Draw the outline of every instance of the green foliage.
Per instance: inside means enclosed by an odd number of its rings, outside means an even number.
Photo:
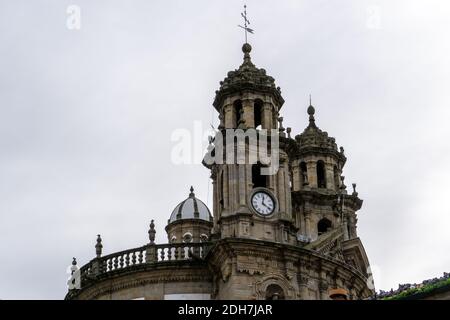
[[[397,300],[406,299],[411,296],[417,294],[428,293],[436,289],[443,287],[447,285],[450,285],[450,278],[443,280],[433,284],[429,284],[419,288],[413,288],[403,291],[400,293],[396,295],[384,298],[381,300]]]

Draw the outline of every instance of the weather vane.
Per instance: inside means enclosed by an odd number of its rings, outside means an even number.
[[[247,18],[247,14],[246,10],[247,6],[245,4],[244,7],[244,12],[240,14],[244,19],[244,26],[238,25],[241,28],[245,30],[245,43],[247,43],[247,32],[253,34],[254,34],[254,30],[248,27],[249,24],[250,26],[250,22]]]

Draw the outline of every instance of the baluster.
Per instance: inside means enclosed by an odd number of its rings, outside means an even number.
[[[125,257],[125,267],[129,267],[130,265],[130,253],[127,253]]]
[[[123,254],[122,254],[119,259],[121,260],[119,260],[120,262],[120,268],[123,268],[124,266],[124,259]]]
[[[118,269],[118,258],[117,257],[113,257],[114,263],[114,270]]]
[[[179,251],[180,247],[176,246],[175,248],[174,246],[174,260],[177,261],[178,261],[179,257]]]
[[[193,254],[197,256],[199,256],[200,252],[199,251],[199,246],[197,245],[193,245],[192,250]]]
[[[164,248],[159,249],[160,251],[160,259],[158,260],[163,261],[164,261]]]
[[[172,252],[172,260],[176,261],[177,259],[177,247],[173,247],[171,248]]]
[[[134,266],[136,263],[136,252],[133,252],[131,258],[131,262]]]
[[[165,261],[171,260],[170,259],[170,247],[167,247],[163,250],[165,250]]]
[[[99,273],[104,273],[105,265],[105,260],[103,259],[102,258],[99,262]]]
[[[108,272],[112,270],[112,259],[110,259],[112,258],[108,259],[108,271],[107,269]]]
[[[138,262],[140,264],[142,264],[144,260],[143,257],[143,251],[141,250],[139,251]]]

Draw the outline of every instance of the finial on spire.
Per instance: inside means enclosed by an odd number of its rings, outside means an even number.
[[[281,136],[285,137],[285,128],[283,126],[283,119],[284,121],[283,117],[280,117],[277,119],[279,123],[279,131]]]
[[[353,191],[352,195],[356,197],[358,196],[358,191],[357,193],[356,188],[357,184],[356,183],[352,183]]]
[[[77,261],[75,257],[73,257],[72,265],[75,266],[77,265]]]
[[[244,22],[244,26],[238,25],[241,28],[245,30],[245,41],[246,45],[248,43],[247,38],[247,33],[249,33],[253,34],[254,32],[255,31],[247,26],[250,25],[250,21],[247,18],[247,13],[246,9],[247,7],[248,6],[244,5],[244,12],[241,13],[242,18],[243,16]]]
[[[310,105],[307,110],[308,115],[309,113],[309,118],[310,126],[315,127],[315,120],[314,116],[315,112],[315,108],[311,105]]]
[[[194,190],[193,186],[190,187],[190,192],[189,197],[192,197],[190,198],[195,197]]]
[[[307,112],[309,115],[310,128],[311,127],[316,127],[315,122],[314,113],[315,115],[315,109],[312,105],[312,101],[311,94],[309,96],[309,107],[307,108]]]

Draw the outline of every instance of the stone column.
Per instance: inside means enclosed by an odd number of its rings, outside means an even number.
[[[326,283],[322,283],[322,281],[319,285],[320,296],[320,300],[331,300],[329,299],[328,290],[328,285]]]
[[[278,127],[278,117],[279,115],[278,110],[274,105],[274,108],[272,110],[272,129],[277,129]]]
[[[300,179],[300,175],[301,175],[299,166],[298,161],[294,161],[296,162],[293,162],[292,175],[292,179],[293,191],[299,191],[301,182]]]
[[[307,164],[307,171],[309,186],[312,188],[316,188],[318,187],[317,176],[317,163],[314,161],[308,161]]]
[[[326,188],[329,190],[335,190],[334,177],[334,169],[332,164],[328,163],[325,164],[326,182]]]
[[[225,105],[223,109],[224,111],[224,124],[225,128],[233,128],[236,121],[236,118],[235,113],[233,109],[233,105],[231,104],[227,104],[229,105]]]
[[[355,214],[353,212],[349,214],[349,222],[348,220],[349,228],[349,239],[352,239],[357,237],[356,228],[356,223],[357,219]]]
[[[286,206],[285,210],[286,214],[289,218],[292,218],[291,201],[291,195],[290,180],[290,176],[289,171],[287,163],[283,171],[284,176],[284,180],[285,200]]]
[[[241,102],[243,103],[244,117],[245,123],[247,128],[253,128],[255,127],[254,116],[254,110],[253,101],[249,99],[246,99]]]
[[[213,229],[216,230],[217,230],[219,213],[221,211],[221,207],[219,203],[218,204],[218,199],[220,199],[219,190],[219,188],[217,188],[217,175],[215,176],[214,177],[212,182],[213,186]],[[221,181],[218,182],[221,183]]]
[[[309,210],[307,212],[306,209],[304,213],[305,221],[305,229],[306,235],[309,239],[310,238],[312,237],[311,222],[311,214]]]
[[[271,103],[267,102],[264,102],[262,109],[262,120],[261,118],[262,124],[262,129],[272,129],[272,112],[273,108]]]
[[[223,205],[224,211],[229,209],[229,189],[228,184],[229,186],[228,171],[228,165],[224,164],[226,165],[223,165],[223,191],[222,189],[223,194],[222,197],[223,201]]]
[[[236,212],[239,206],[239,169],[237,164],[231,166],[233,170],[232,169],[233,174],[232,176],[233,196],[234,198],[232,202],[233,210],[233,212]]]
[[[279,206],[280,212],[286,212],[285,201],[285,191],[284,184],[285,186],[284,179],[284,163],[280,163],[280,169],[279,169],[277,174],[278,180],[278,192]]]
[[[228,171],[228,175],[227,179],[228,183],[228,198],[229,204],[228,209],[228,213],[232,213],[234,210],[234,203],[236,203],[235,193],[234,186],[234,171],[235,165],[229,164],[227,165]]]
[[[245,165],[246,179],[246,194],[247,198],[249,196],[251,192],[253,187],[252,178],[252,164],[247,164]]]
[[[268,178],[269,180],[268,185],[270,190],[275,194],[277,194],[277,174],[273,174],[275,175],[269,175]]]
[[[348,224],[348,219],[347,214],[344,210],[343,215],[343,225],[342,223],[344,235],[344,240],[349,240]]]
[[[301,297],[301,300],[309,300],[309,293],[308,288],[309,278],[307,274],[300,273],[298,276],[298,281],[299,289]]]
[[[246,206],[246,181],[245,164],[240,164],[238,165],[239,175],[238,183],[239,191],[239,207]]]
[[[319,285],[320,299],[323,300],[329,300],[328,290],[329,286],[326,279],[326,275],[324,271],[322,269],[319,273]]]

